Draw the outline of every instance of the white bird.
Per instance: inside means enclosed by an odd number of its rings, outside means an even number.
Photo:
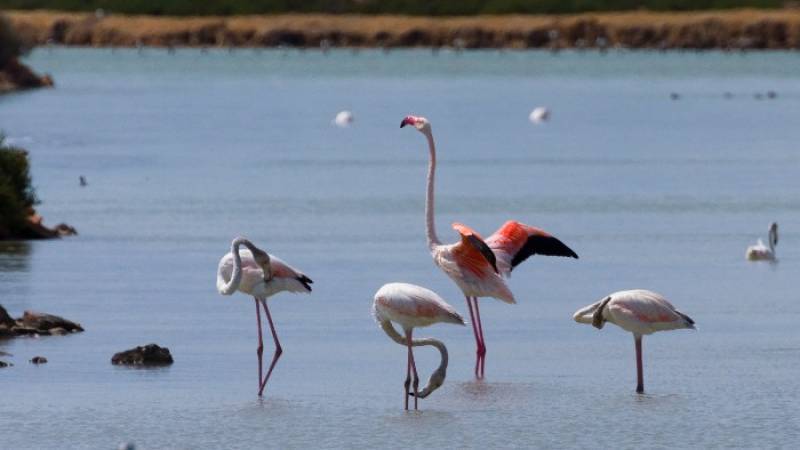
[[[680,312],[662,296],[653,291],[639,289],[614,292],[604,299],[577,311],[572,317],[576,322],[590,324],[599,329],[603,328],[605,322],[613,323],[634,335],[637,361],[637,393],[643,393],[642,336],[659,331],[678,329],[695,329],[693,320],[688,316]]]
[[[354,121],[354,117],[352,112],[347,110],[343,110],[338,113],[337,114],[332,122],[337,126],[343,128],[349,127]]]
[[[538,107],[532,110],[529,116],[530,122],[534,124],[540,124],[549,120],[550,116],[550,111],[548,108],[541,106],[543,107]]]
[[[217,289],[221,295],[231,295],[237,290],[245,294],[253,296],[256,304],[259,343],[257,349],[259,365],[259,387],[258,394],[260,397],[276,363],[282,353],[282,349],[266,302],[267,298],[281,291],[300,293],[307,293],[312,291],[310,284],[314,282],[300,271],[290,266],[275,256],[267,253],[257,247],[244,237],[237,237],[232,241],[230,252],[223,256],[219,262],[217,276]],[[270,366],[266,375],[262,381],[263,363],[262,359],[263,345],[260,305],[263,307],[270,326],[276,349]],[[248,250],[239,250],[242,245]]]
[[[412,339],[413,328],[429,326],[435,323],[449,323],[465,325],[463,318],[448,304],[433,291],[416,285],[405,283],[390,283],[384,285],[376,292],[372,309],[375,318],[389,337],[400,345],[408,346],[407,375],[404,386],[404,395],[405,409],[408,410],[408,396],[414,396],[414,408],[417,409],[418,398],[425,398],[442,385],[445,379],[448,362],[448,351],[442,342],[432,338]],[[440,365],[433,373],[422,391],[418,390],[419,380],[413,354],[412,347],[430,345],[439,349],[441,357]],[[404,329],[405,337],[401,336],[392,325],[392,321],[397,323]],[[409,389],[413,372],[413,393]]]
[[[746,258],[751,261],[762,260],[774,261],[776,259],[775,250],[775,246],[778,242],[778,226],[776,222],[772,222],[769,227],[768,237],[769,243],[768,248],[759,238],[757,244],[748,247],[746,253]]]

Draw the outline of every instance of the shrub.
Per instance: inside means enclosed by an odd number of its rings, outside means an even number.
[[[27,152],[22,149],[6,145],[4,136],[0,133],[0,235],[20,235],[25,228],[30,208],[38,202],[31,182]]]

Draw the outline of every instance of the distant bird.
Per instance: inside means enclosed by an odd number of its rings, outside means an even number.
[[[676,100],[680,99],[680,95],[678,93],[674,92],[673,92],[671,93],[670,94],[670,99],[672,100]]]
[[[778,225],[776,222],[772,222],[769,227],[768,232],[768,242],[769,246],[764,245],[764,244],[759,237],[757,244],[748,247],[746,253],[746,258],[751,261],[760,260],[765,260],[774,261],[776,258],[775,247],[778,242]]]
[[[354,121],[354,117],[352,112],[347,110],[343,110],[338,113],[334,118],[333,123],[339,127],[344,128],[349,127]]]
[[[549,120],[550,116],[550,110],[545,107],[538,107],[533,109],[529,115],[529,121],[534,124],[540,124],[545,122]]]
[[[275,256],[267,253],[257,247],[244,237],[237,237],[232,241],[230,252],[223,256],[218,264],[217,289],[221,295],[231,295],[237,290],[245,294],[253,296],[256,304],[259,343],[257,349],[259,368],[259,386],[258,395],[261,396],[276,363],[283,352],[266,302],[267,298],[279,292],[307,293],[311,291],[312,280],[298,270],[290,266]],[[270,326],[276,349],[266,376],[262,379],[263,364],[262,360],[263,344],[260,307],[259,303],[263,307]],[[248,249],[240,251],[240,246],[244,246]]]
[[[767,92],[766,96],[770,99],[774,99],[777,97],[777,93],[775,91],[771,91],[771,90]]]
[[[374,317],[389,337],[396,342],[408,348],[407,376],[404,385],[404,394],[405,410],[409,410],[408,397],[414,396],[414,410],[418,409],[418,398],[425,398],[442,385],[445,379],[448,362],[448,352],[443,342],[432,338],[412,339],[413,328],[427,326],[437,323],[449,323],[465,325],[463,318],[448,304],[442,298],[432,291],[416,285],[404,283],[390,283],[384,285],[376,292],[372,309]],[[432,374],[423,390],[419,391],[419,380],[413,354],[412,347],[430,345],[439,349],[441,357],[440,365]],[[391,322],[395,322],[403,328],[405,338],[399,334]],[[413,391],[409,389],[413,385]]]
[[[573,316],[575,322],[590,324],[601,330],[606,322],[614,323],[625,330],[633,333],[635,342],[637,365],[637,393],[644,393],[642,353],[642,336],[659,331],[679,329],[695,329],[693,320],[688,316],[680,312],[662,296],[652,291],[639,289],[615,292],[604,299],[577,311]]]
[[[79,177],[79,185],[82,187],[84,187],[88,185],[88,184],[85,177],[82,175],[80,176]]]
[[[515,303],[514,297],[503,279],[503,275],[510,276],[512,269],[532,255],[537,254],[578,258],[577,254],[559,240],[543,230],[514,221],[508,221],[492,235],[484,241],[478,233],[459,223],[453,223],[453,228],[461,235],[461,240],[455,244],[443,245],[437,236],[434,223],[434,181],[436,161],[436,152],[430,124],[425,117],[406,116],[401,123],[401,128],[407,125],[411,125],[424,135],[428,143],[430,160],[427,179],[427,193],[425,210],[427,231],[427,243],[435,264],[441,269],[455,282],[465,295],[470,314],[477,346],[475,376],[481,379],[484,375],[486,349],[478,305],[478,297],[492,297],[508,303]]]

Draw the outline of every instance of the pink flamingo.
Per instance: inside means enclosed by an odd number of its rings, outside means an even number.
[[[258,373],[259,380],[258,395],[261,396],[268,380],[281,354],[282,350],[266,301],[268,297],[282,291],[307,293],[312,291],[310,284],[314,282],[301,272],[293,268],[278,258],[263,251],[242,236],[232,240],[230,252],[223,256],[219,262],[217,276],[217,289],[221,295],[232,295],[236,290],[254,297],[256,307],[258,331],[258,344],[257,351],[259,368]],[[263,365],[263,344],[260,305],[262,305],[269,323],[276,348],[266,376],[262,381]],[[242,245],[248,249],[240,251]]]
[[[418,409],[418,399],[426,397],[443,384],[448,363],[448,353],[444,343],[432,338],[412,339],[413,328],[428,326],[438,322],[465,325],[463,318],[448,304],[434,292],[422,287],[405,283],[390,283],[384,285],[376,292],[372,309],[375,318],[389,337],[400,345],[408,346],[407,376],[404,385],[405,410],[409,410],[408,397],[414,396],[414,410]],[[441,355],[440,365],[432,374],[422,391],[418,391],[419,381],[413,354],[412,347],[430,345],[436,347]],[[404,329],[405,337],[401,336],[390,322],[395,321]],[[413,374],[413,392],[409,391]]]
[[[688,316],[680,312],[662,296],[652,291],[639,289],[614,292],[604,299],[577,311],[573,316],[575,322],[590,324],[599,329],[603,328],[605,322],[611,322],[634,334],[637,364],[637,393],[643,393],[642,336],[659,331],[679,329],[695,329],[693,320]]]
[[[459,223],[453,223],[453,227],[461,236],[461,241],[454,244],[443,245],[437,236],[434,223],[434,180],[436,164],[436,150],[429,121],[425,117],[406,116],[400,126],[412,125],[425,136],[428,143],[430,159],[427,178],[426,217],[428,246],[434,261],[458,286],[465,296],[470,315],[477,347],[475,373],[477,378],[483,378],[484,374],[486,348],[478,304],[478,297],[492,297],[508,303],[517,303],[502,276],[508,277],[515,267],[533,254],[579,258],[577,254],[559,240],[543,230],[514,221],[508,221],[485,241],[478,233]]]

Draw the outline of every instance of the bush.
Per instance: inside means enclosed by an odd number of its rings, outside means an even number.
[[[29,171],[28,155],[25,150],[6,145],[4,136],[0,133],[0,236],[7,235],[14,236],[22,233],[26,225],[30,209],[37,202]]]

